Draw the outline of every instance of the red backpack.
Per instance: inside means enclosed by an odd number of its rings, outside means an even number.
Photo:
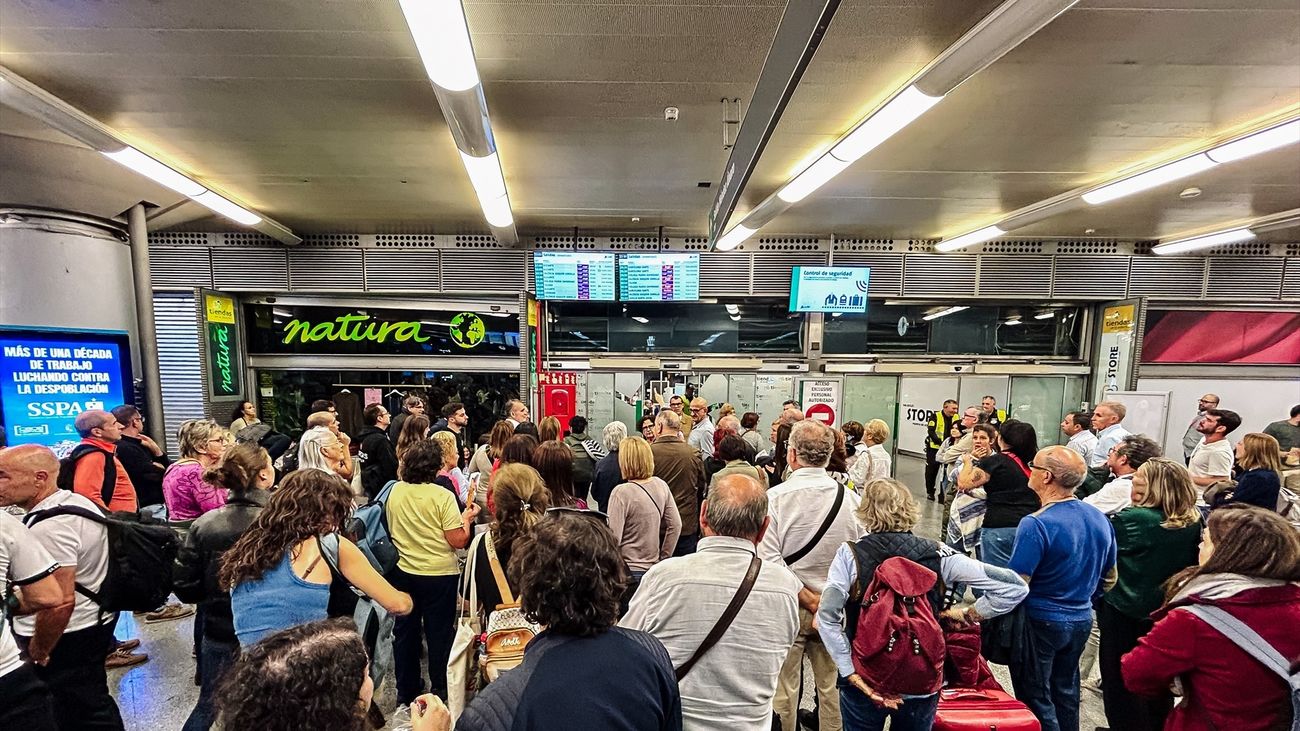
[[[886,696],[933,694],[942,688],[945,640],[928,596],[938,579],[934,571],[901,556],[893,556],[879,564],[863,596],[852,646],[852,661],[856,672],[874,689]]]

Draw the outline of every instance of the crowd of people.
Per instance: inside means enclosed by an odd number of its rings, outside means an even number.
[[[1008,416],[991,397],[965,410],[947,401],[926,430],[925,497],[942,504],[941,542],[915,534],[923,507],[893,474],[889,425],[880,418],[829,428],[789,401],[764,435],[758,414],[678,396],[636,424],[591,425],[582,416],[533,422],[526,404],[512,400],[478,445],[471,442],[465,408],[452,401],[432,423],[420,398],[408,398],[395,416],[380,403],[365,407],[358,435],[344,434],[330,402],[316,402],[295,448],[262,429],[252,403],[240,403],[229,429],[207,419],[181,425],[175,463],[141,431],[143,419],[134,407],[84,412],[75,421],[84,443],[64,460],[34,444],[0,450],[0,503],[22,518],[0,511],[0,576],[13,620],[0,636],[0,728],[122,729],[122,719],[108,688],[106,669],[144,661],[135,640],[117,640],[114,592],[134,526],[163,525],[178,544],[166,586],[180,601],[143,610],[160,622],[195,614],[194,675],[201,693],[183,728],[263,728],[564,729],[931,729],[944,717],[942,687],[996,683],[978,654],[960,654],[973,633],[988,660],[1008,665],[1015,696],[1047,731],[1079,729],[1080,694],[1093,663],[1111,729],[1273,729],[1292,721],[1292,671],[1300,653],[1300,539],[1281,478],[1284,459],[1300,455],[1300,414],[1231,443],[1242,419],[1207,393],[1181,459],[1164,456],[1155,441],[1124,429],[1125,407],[1116,401],[1064,415],[1061,445],[1044,443],[1032,425]],[[391,668],[398,706],[386,719],[373,694]],[[815,711],[800,713],[805,660],[813,673]]]

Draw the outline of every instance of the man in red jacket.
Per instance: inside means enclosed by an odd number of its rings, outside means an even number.
[[[136,491],[126,470],[116,455],[117,445],[122,438],[123,427],[110,412],[101,410],[87,410],[78,415],[73,425],[82,437],[82,443],[73,452],[82,452],[75,462],[75,470],[73,478],[73,491],[89,499],[101,508],[111,512],[118,511],[134,512],[138,510]],[[106,480],[112,477],[111,491],[107,489]],[[108,459],[112,459],[112,466],[106,465]],[[105,493],[110,496],[105,500]]]

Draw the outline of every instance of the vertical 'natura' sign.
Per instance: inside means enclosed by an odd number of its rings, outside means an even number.
[[[240,373],[240,360],[235,303],[232,297],[204,292],[204,311],[205,315],[208,362],[208,377],[211,397],[218,398],[238,396],[243,392]]]

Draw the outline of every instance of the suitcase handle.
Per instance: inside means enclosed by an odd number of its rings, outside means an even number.
[[[941,691],[941,698],[948,701],[955,700],[994,700],[994,697],[983,692],[977,689],[945,689]]]

